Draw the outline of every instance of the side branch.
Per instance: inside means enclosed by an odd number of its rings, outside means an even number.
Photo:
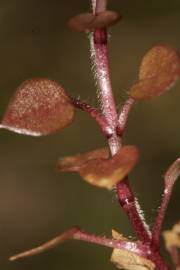
[[[109,126],[105,118],[101,113],[97,111],[98,110],[85,102],[83,102],[77,99],[72,99],[71,97],[71,100],[73,104],[76,108],[78,108],[87,113],[94,119],[99,126],[103,134],[106,138],[110,138],[111,137],[113,132],[111,128]]]
[[[155,249],[159,248],[160,241],[160,237],[162,225],[166,212],[172,193],[174,185],[176,181],[180,174],[180,158],[179,158],[170,166],[165,174],[164,179],[165,184],[164,191],[162,198],[162,200],[158,213],[152,232],[152,247],[157,248]]]
[[[93,234],[89,234],[80,230],[78,227],[73,227],[62,234],[43,244],[37,247],[10,257],[10,261],[13,261],[18,259],[35,255],[46,251],[59,245],[68,240],[76,240],[83,241],[96,244],[99,245],[109,247],[114,249],[114,248],[127,250],[135,253],[146,258],[149,250],[149,247],[138,242],[134,242],[122,240],[116,240],[104,237],[100,237]]]
[[[117,131],[118,135],[122,137],[123,134],[126,127],[127,122],[129,114],[134,104],[135,100],[131,97],[129,97],[126,101],[121,110],[120,113],[118,121]]]

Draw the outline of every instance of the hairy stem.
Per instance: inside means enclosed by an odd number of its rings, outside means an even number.
[[[107,33],[106,29],[96,29],[91,37],[90,36],[92,54],[94,63],[97,73],[96,75],[99,86],[99,95],[102,107],[102,112],[106,119],[109,125],[113,132],[112,136],[108,139],[108,143],[112,154],[113,155],[117,153],[121,146],[121,140],[119,136],[118,138],[117,132],[118,118],[113,94],[112,89],[109,73],[108,50],[107,45]],[[138,211],[137,206],[134,199],[132,199],[132,204],[130,206],[128,199],[129,193],[131,196],[131,198],[135,198],[128,183],[127,178],[126,181],[121,181],[117,186],[117,192],[120,203],[124,210],[127,214],[133,226],[135,231],[139,237],[140,240],[144,241],[150,241],[150,236],[144,221]],[[92,2],[93,6],[93,12],[96,14],[105,10],[106,6],[104,1],[98,0],[95,6],[95,1]]]
[[[77,99],[71,99],[72,102],[75,107],[80,109],[87,113],[96,121],[100,128],[103,134],[106,138],[110,138],[112,135],[112,131],[107,122],[105,118],[101,113],[97,111],[98,110],[85,102],[83,102]]]
[[[13,261],[18,259],[35,255],[39,254],[55,247],[61,244],[66,241],[71,240],[77,240],[92,243],[103,246],[109,247],[114,249],[114,248],[126,250],[136,253],[138,255],[146,257],[148,253],[149,247],[140,243],[130,242],[123,240],[115,240],[110,238],[102,237],[101,237],[81,231],[79,227],[73,227],[58,236],[43,244],[37,247],[10,257],[10,260]]]
[[[120,204],[128,216],[131,223],[139,239],[143,241],[144,242],[150,242],[151,235],[147,224],[145,223],[143,214],[138,204],[137,200],[134,196],[129,185],[128,179],[127,178],[117,184],[117,192]]]
[[[177,248],[173,246],[173,248],[172,246],[169,250],[169,252],[171,256],[172,261],[174,264],[176,268],[176,270],[180,270],[180,255]]]
[[[118,121],[117,131],[118,135],[122,137],[123,134],[126,126],[129,114],[134,104],[135,100],[131,97],[129,97],[126,101],[121,110]]]
[[[151,253],[150,257],[148,258],[155,263],[156,267],[156,269],[163,270],[171,270],[171,268],[166,264],[164,260],[159,254],[159,252],[154,252],[156,253]]]
[[[159,248],[161,230],[164,219],[166,212],[172,193],[174,185],[176,181],[179,176],[180,172],[180,158],[179,158],[175,160],[171,166],[170,166],[165,174],[164,179],[165,185],[161,203],[155,223],[153,227],[152,234],[152,247],[155,249]]]
[[[152,247],[155,249],[159,249],[160,241],[160,237],[162,225],[165,215],[167,208],[171,195],[171,193],[170,192],[166,192],[166,188],[165,191],[164,195],[163,193],[162,201],[161,205],[158,211],[158,213],[155,224],[154,224],[152,232]]]

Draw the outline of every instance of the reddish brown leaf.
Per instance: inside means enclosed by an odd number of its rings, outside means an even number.
[[[96,186],[105,188],[110,189],[118,182],[122,180],[132,169],[136,163],[138,159],[138,151],[136,147],[134,146],[128,145],[130,146],[124,146],[113,158],[109,160],[103,159],[99,159],[91,160],[84,164],[84,165],[80,170],[80,174],[84,180],[91,184]]]
[[[102,158],[104,159],[108,159],[109,155],[109,151],[108,148],[103,148],[99,149],[96,149],[96,150],[73,156],[66,157],[59,160],[57,166],[60,171],[79,171],[82,166],[88,161],[90,160]]]
[[[11,130],[18,133],[36,136],[50,134],[62,129],[71,123],[73,119],[74,115],[74,107],[71,103],[70,98],[66,94],[64,90],[57,82],[46,79],[32,79],[24,82],[19,86],[15,94],[11,100],[9,104],[3,119],[1,127]]]
[[[140,66],[139,75],[139,80],[132,86],[130,90],[130,94],[134,99],[141,100],[149,99],[155,96],[159,96],[169,89],[176,81],[180,76],[180,58],[177,52],[173,49],[167,46],[163,45],[159,45],[154,47],[149,51],[147,53],[143,58]]]
[[[96,17],[95,21],[94,22],[94,29],[98,28],[102,28],[111,26],[118,22],[120,20],[121,16],[116,12],[107,10],[108,11],[105,11],[101,13],[99,13]]]
[[[92,23],[95,19],[95,15],[91,13],[84,13],[80,14],[71,18],[68,22],[68,24],[69,28],[75,31],[83,32],[84,31],[90,31]]]
[[[97,15],[95,15],[91,13],[83,13],[73,17],[68,21],[68,25],[71,29],[75,31],[86,32],[94,31],[95,29],[102,28],[110,26],[114,24],[121,19],[118,13],[113,11],[105,11],[101,13],[100,13]]]

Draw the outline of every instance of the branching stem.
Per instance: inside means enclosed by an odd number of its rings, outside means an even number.
[[[107,43],[107,33],[106,29],[96,29],[91,37],[91,50],[93,50],[94,59],[94,64],[96,68],[100,94],[100,99],[102,107],[102,112],[106,119],[113,132],[112,136],[108,139],[108,143],[113,156],[120,148],[122,143],[120,138],[117,134],[118,119],[111,83],[109,72],[108,52]],[[135,199],[127,179],[125,181],[121,181],[117,186],[117,192],[120,203],[124,210],[127,214],[140,240],[145,242],[150,241],[150,236],[146,225],[139,212],[135,203]],[[102,12],[106,9],[105,1],[97,0],[95,6],[95,1],[93,1],[93,12],[96,14]],[[127,116],[131,106],[129,106],[129,109],[125,109],[126,113],[124,114],[126,119],[124,123],[127,121]],[[131,198],[131,204],[129,204],[129,195]],[[134,102],[130,102],[130,104]]]

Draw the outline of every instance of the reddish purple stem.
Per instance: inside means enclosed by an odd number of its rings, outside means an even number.
[[[171,247],[169,251],[169,252],[171,256],[172,261],[174,264],[176,268],[176,270],[180,270],[180,258],[178,250],[176,247]]]
[[[165,174],[164,179],[165,184],[164,191],[160,208],[159,209],[158,213],[152,232],[152,248],[156,249],[159,248],[160,238],[161,231],[162,225],[165,215],[168,205],[169,201],[171,197],[172,191],[175,183],[180,174],[180,157],[173,162],[173,163],[168,169]]]
[[[135,198],[133,194],[129,185],[129,183],[127,177],[125,180],[118,183],[117,186],[117,192],[120,204],[126,213],[139,239],[143,241],[144,242],[150,242],[151,240],[151,235],[149,231],[148,227],[144,220],[144,218],[138,205],[137,206],[138,203]]]
[[[122,137],[123,134],[126,127],[127,122],[129,114],[134,104],[135,100],[131,97],[129,97],[126,101],[121,110],[118,121],[117,131],[118,135]]]
[[[79,231],[74,234],[73,239],[87,242],[108,247],[113,248],[128,250],[128,251],[136,253],[138,255],[142,256],[147,257],[148,251],[149,251],[149,247],[145,245],[140,243],[132,242],[125,240],[115,240],[110,238],[102,237],[97,236],[92,234],[88,234],[84,232],[80,231]]]
[[[157,215],[155,223],[153,227],[152,234],[152,246],[154,249],[158,249],[159,248],[160,240],[160,236],[161,232],[162,224],[163,223],[166,212],[171,196],[174,183],[170,182],[170,184],[169,185],[165,185],[164,194],[163,192],[162,201],[160,207],[158,211],[158,215]]]
[[[99,92],[100,100],[102,108],[102,112],[109,126],[112,130],[113,131],[113,135],[108,140],[112,155],[116,154],[116,153],[121,145],[120,138],[117,137],[116,132],[117,122],[118,124],[117,113],[114,98],[112,92],[112,88],[109,73],[108,57],[107,42],[107,34],[105,29],[97,29],[94,33],[92,40],[93,46],[92,50],[94,50],[94,59],[96,67],[97,77],[98,82],[99,86]]]
[[[112,130],[109,126],[105,118],[101,113],[97,111],[98,110],[85,102],[83,102],[77,99],[71,99],[74,106],[82,110],[87,113],[93,118],[94,118],[97,123],[101,129],[103,134],[106,138],[110,138],[112,135]]]
[[[109,247],[114,249],[114,248],[126,250],[136,253],[138,255],[142,256],[147,257],[148,252],[150,247],[140,243],[139,243],[122,240],[115,240],[110,238],[102,237],[97,236],[93,234],[89,234],[80,230],[79,227],[73,227],[58,236],[43,244],[37,247],[10,257],[10,260],[13,261],[22,258],[31,256],[36,255],[55,247],[69,240],[76,240],[83,241],[96,244],[99,245]]]
[[[157,252],[152,252],[149,257],[150,260],[156,265],[156,269],[163,270],[171,270],[171,268],[165,263],[164,259],[160,256],[159,251]]]
[[[111,82],[109,74],[108,52],[107,45],[107,34],[106,29],[97,29],[91,38],[91,49],[93,50],[94,60],[96,66],[97,72],[97,79],[99,84],[100,92],[100,98],[102,105],[102,111],[109,125],[113,131],[113,135],[108,139],[108,143],[113,156],[120,149],[121,145],[121,141],[117,134],[117,130],[118,120],[116,108],[112,90]],[[128,199],[129,193],[133,199],[134,197],[134,196],[128,183],[128,180],[122,181],[117,185],[117,191],[120,203],[127,214],[130,220],[133,225],[136,232],[142,241],[150,241],[150,236],[144,221],[139,213],[135,203],[135,199],[132,207],[128,203]],[[103,4],[101,5],[100,0],[96,2],[97,4],[94,11],[96,13],[105,11],[99,8],[103,8]],[[126,119],[124,123],[127,121],[128,109],[125,109],[126,113],[124,115]],[[127,105],[125,106],[128,107],[129,106],[129,111],[131,106]],[[133,103],[132,100],[129,104]]]

